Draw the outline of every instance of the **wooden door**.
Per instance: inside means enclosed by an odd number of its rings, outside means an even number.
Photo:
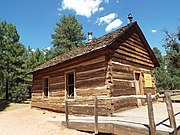
[[[141,95],[142,93],[141,94],[141,90],[142,86],[141,88],[142,83],[141,82],[141,74],[139,73],[135,73],[135,85],[136,95]],[[142,106],[142,104],[141,99],[137,99],[137,106]]]

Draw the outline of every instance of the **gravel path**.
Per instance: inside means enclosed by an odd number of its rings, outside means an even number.
[[[60,124],[54,123],[49,121],[56,121],[64,119],[64,114],[61,114],[47,111],[35,109],[31,109],[30,106],[31,105],[26,106],[26,107],[14,110],[4,111],[0,112],[0,135],[91,135],[88,133],[81,132],[74,130],[68,129],[64,127]]]

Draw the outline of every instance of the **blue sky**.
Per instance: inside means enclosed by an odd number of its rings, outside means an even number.
[[[54,32],[54,28],[56,28],[56,23],[59,22],[60,18],[64,15],[72,14],[76,16],[77,20],[83,25],[83,31],[86,35],[88,31],[93,31],[93,37],[99,37],[105,34],[123,26],[128,23],[127,17],[128,13],[132,13],[133,17],[134,17],[133,21],[137,21],[145,36],[151,47],[158,47],[163,53],[163,47],[162,49],[163,42],[162,40],[164,36],[162,32],[160,32],[164,29],[168,29],[170,31],[175,32],[178,26],[180,26],[180,11],[179,7],[180,3],[180,0],[140,0],[0,0],[0,21],[6,21],[9,23],[13,23],[17,28],[18,32],[20,36],[20,41],[27,47],[28,45],[35,49],[37,48],[44,49],[48,47],[52,47],[51,42],[52,41],[51,36]]]

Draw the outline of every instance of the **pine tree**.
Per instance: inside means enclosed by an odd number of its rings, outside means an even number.
[[[75,47],[80,46],[83,44],[83,40],[87,39],[86,38],[85,35],[82,31],[82,25],[79,23],[78,22],[74,15],[70,15],[68,16],[63,16],[57,24],[57,28],[55,28],[55,32],[52,36],[53,41],[52,42],[53,45],[56,49],[56,55],[61,54],[67,51],[71,50]]]
[[[177,33],[173,34],[166,30],[164,30],[165,35],[164,42],[165,40],[165,44],[162,46],[165,48],[166,54],[165,56],[162,56],[160,52],[157,48],[154,48],[153,50],[156,56],[159,61],[161,66],[160,67],[155,69],[155,75],[157,86],[157,87],[160,91],[161,89],[166,90],[171,90],[180,89],[180,42],[179,44],[180,38],[180,31],[179,28]]]
[[[0,30],[1,34],[0,43],[0,74],[2,77],[0,78],[1,86],[2,93],[5,92],[5,96],[8,101],[9,97],[12,99],[13,97],[12,93],[18,89],[15,88],[21,89],[22,84],[24,83],[24,79],[26,75],[26,67],[25,58],[23,57],[26,50],[24,46],[19,41],[19,36],[17,32],[16,27],[12,24],[8,24],[6,23],[8,22],[4,21],[0,23]],[[28,95],[24,95],[25,98]],[[26,87],[24,86],[23,86],[24,88]]]

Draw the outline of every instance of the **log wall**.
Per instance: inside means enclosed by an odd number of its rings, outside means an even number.
[[[73,71],[75,71],[75,93],[76,93],[74,98],[75,100],[92,98],[94,96],[105,96],[109,95],[109,92],[106,87],[105,83],[105,79],[107,67],[107,63],[105,55],[100,55],[93,58],[91,58],[87,60],[81,61],[83,62],[77,62],[76,64],[68,65],[67,67],[63,65],[63,69],[60,64],[56,66],[51,68],[51,70],[46,71],[46,70],[33,74],[33,79],[32,100],[32,107],[37,107],[55,111],[63,112],[64,110],[64,100],[66,99],[65,92],[65,76],[66,72]],[[48,76],[49,80],[49,94],[48,98],[43,98],[43,78]],[[86,102],[81,102],[82,105],[88,103]],[[103,103],[106,104],[106,102]],[[73,109],[76,110],[75,113],[77,109]]]
[[[134,95],[136,94],[135,85],[135,73],[140,73],[141,75],[141,86],[142,84],[141,90],[141,94],[145,94],[151,92],[149,93],[155,94],[155,86],[154,75],[153,77],[154,72],[153,70],[154,66],[153,62],[147,50],[145,45],[141,39],[140,35],[134,30],[132,28],[126,35],[120,37],[124,37],[115,42],[113,48],[109,48],[111,53],[109,53],[110,61],[108,64],[109,70],[110,72],[108,76],[111,78],[111,82],[108,84],[112,86],[110,88],[112,92],[112,96],[130,95]],[[121,104],[119,101],[113,103],[114,107],[114,111],[124,107],[128,107],[135,106],[136,104],[136,100],[132,98],[132,99],[125,100],[121,101]],[[152,87],[146,87],[145,84],[144,76],[145,72],[147,74],[151,74],[152,80]]]
[[[155,94],[155,89],[154,70],[154,65],[153,61],[143,40],[141,35],[132,28],[127,33],[120,36],[122,37],[113,42],[112,45],[106,47],[98,52],[92,52],[86,55],[81,56],[77,58],[67,61],[57,65],[34,73],[33,76],[32,104],[32,107],[37,107],[51,110],[55,111],[64,112],[64,100],[66,99],[65,80],[65,74],[70,71],[73,71],[75,74],[75,95],[74,100],[72,100],[71,104],[78,104],[82,106],[76,107],[72,107],[71,109],[75,113],[89,113],[94,111],[92,106],[94,102],[92,102],[86,100],[95,96],[102,97],[107,97],[129,95],[136,95],[135,84],[135,73],[139,73],[141,77],[140,81],[141,86],[140,90],[142,94],[150,93]],[[136,106],[137,102],[135,98],[130,98],[128,99],[123,99],[120,101],[113,101],[105,100],[100,102],[101,106],[106,106],[108,111],[113,112],[120,109],[120,108]],[[43,78],[48,76],[49,80],[49,97],[46,99],[43,98]],[[145,87],[144,73],[151,75],[152,81],[152,87]],[[83,106],[83,105],[91,105],[86,107],[85,111],[83,111]],[[83,100],[83,102],[77,102],[77,100]],[[100,109],[103,110],[103,108]],[[102,112],[105,113],[105,111]]]

